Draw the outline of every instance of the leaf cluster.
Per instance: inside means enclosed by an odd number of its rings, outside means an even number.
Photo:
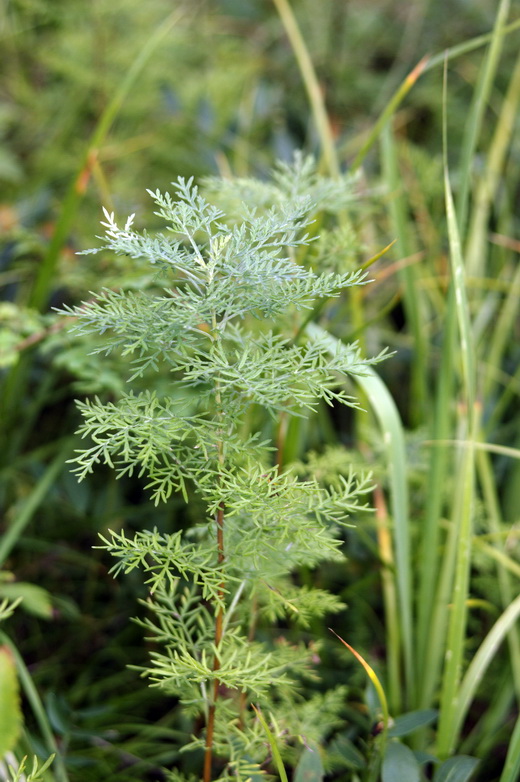
[[[99,335],[99,354],[116,352],[129,360],[129,384],[159,372],[168,383],[136,392],[132,388],[114,401],[88,400],[77,403],[84,420],[78,432],[92,442],[77,453],[75,471],[81,480],[102,462],[122,476],[144,478],[155,504],[180,491],[188,503],[197,492],[205,507],[195,534],[142,531],[130,538],[123,531],[104,534],[102,544],[116,559],[114,574],[141,568],[150,589],[149,608],[153,618],[140,622],[155,645],[143,674],[155,685],[177,695],[194,714],[207,714],[211,704],[218,709],[214,748],[236,769],[258,756],[259,730],[250,715],[246,718],[240,693],[266,703],[295,701],[298,678],[312,674],[312,652],[307,645],[258,641],[251,632],[259,619],[284,622],[294,618],[303,626],[327,611],[339,611],[343,604],[323,591],[298,588],[288,577],[296,568],[342,557],[338,532],[351,513],[366,507],[365,498],[371,487],[369,476],[340,475],[334,485],[322,486],[312,477],[304,480],[271,464],[272,445],[247,429],[246,413],[254,406],[275,418],[280,413],[301,417],[316,410],[319,403],[358,405],[341,387],[343,376],[361,374],[385,356],[363,359],[358,345],[340,345],[332,355],[326,341],[302,339],[297,327],[300,311],[314,308],[317,301],[338,295],[344,287],[365,283],[365,275],[358,271],[319,274],[298,264],[295,251],[312,240],[307,231],[314,210],[338,197],[339,184],[322,180],[308,161],[298,157],[293,168],[280,167],[273,186],[287,196],[264,209],[242,203],[238,216],[228,217],[189,180],[178,179],[174,195],[151,192],[159,217],[167,221],[167,232],[155,236],[134,231],[132,215],[120,229],[114,215],[105,211],[103,249],[148,262],[157,270],[152,287],[140,290],[103,290],[82,305],[62,310],[75,318],[73,328],[79,335]],[[213,682],[228,694],[213,702]],[[215,635],[215,616],[222,629]]]

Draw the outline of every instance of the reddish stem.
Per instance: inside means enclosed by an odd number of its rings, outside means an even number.
[[[212,762],[216,704],[219,693],[220,681],[215,675],[213,686],[213,696],[211,705],[209,706],[206,733],[203,782],[211,782],[212,770]],[[224,546],[224,505],[222,502],[218,508],[216,520],[217,528],[217,538],[218,564],[221,568],[225,560]],[[219,602],[216,612],[215,619],[215,646],[218,648],[222,639],[224,609],[223,608],[224,591],[225,585],[223,579],[219,586],[218,594]],[[220,661],[217,655],[215,655],[213,665],[213,672],[216,674],[220,667]]]

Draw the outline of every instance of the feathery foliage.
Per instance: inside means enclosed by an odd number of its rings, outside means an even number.
[[[180,698],[190,712],[205,719],[206,730],[193,738],[190,748],[205,748],[204,780],[212,778],[213,754],[220,758],[219,779],[245,779],[266,754],[257,720],[248,708],[251,698],[283,719],[288,741],[307,724],[309,706],[299,702],[297,680],[312,675],[314,647],[269,637],[255,638],[256,623],[294,620],[304,626],[315,616],[342,609],[342,602],[322,590],[296,586],[289,577],[296,568],[342,557],[338,533],[350,513],[364,507],[370,484],[369,476],[342,475],[334,486],[322,487],[314,477],[304,480],[277,465],[274,445],[247,429],[246,415],[253,407],[276,419],[278,415],[307,416],[321,404],[358,405],[340,386],[345,374],[360,374],[386,355],[363,359],[357,345],[341,345],[332,356],[327,342],[300,337],[300,312],[313,308],[320,299],[338,296],[344,288],[366,283],[365,273],[355,271],[317,273],[297,263],[295,250],[312,242],[308,233],[314,212],[349,192],[345,182],[333,182],[317,175],[312,161],[297,158],[294,166],[279,169],[274,185],[269,185],[269,206],[252,197],[253,207],[243,202],[229,218],[201,193],[192,180],[178,179],[174,195],[149,191],[168,230],[156,236],[134,230],[132,215],[121,229],[113,215],[105,211],[103,249],[154,265],[157,271],[152,287],[141,291],[104,290],[82,305],[62,311],[77,318],[73,328],[79,334],[99,334],[99,353],[117,352],[128,357],[128,383],[147,381],[146,390],[130,390],[115,401],[89,400],[77,403],[84,420],[79,432],[92,442],[77,453],[75,471],[81,480],[101,462],[115,469],[117,474],[143,477],[155,504],[180,491],[188,503],[196,496],[203,512],[195,530],[168,534],[148,529],[132,536],[113,531],[101,543],[116,559],[115,574],[141,568],[151,591],[147,604],[153,617],[141,623],[156,643],[144,675],[155,685]],[[153,371],[167,372],[170,394],[153,387]],[[239,201],[255,188],[240,182],[234,194]],[[223,201],[230,201],[230,187],[222,185]],[[213,180],[210,187],[213,201],[220,190]]]

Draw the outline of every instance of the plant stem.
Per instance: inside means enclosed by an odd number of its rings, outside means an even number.
[[[209,707],[206,732],[204,767],[203,782],[210,782],[211,774],[216,703],[218,698],[220,683],[219,679],[215,676],[214,680],[212,701]],[[222,567],[225,559],[224,544],[224,503],[222,502],[219,506],[216,517],[217,533],[218,566]],[[215,620],[215,645],[217,650],[221,642],[223,633],[223,621],[224,611],[223,607],[224,591],[224,580],[222,580],[219,586],[219,603],[216,611]],[[215,654],[213,666],[213,672],[216,674],[220,666],[219,654]]]
[[[214,658],[213,667],[214,678],[212,699],[209,705],[206,732],[203,782],[210,782],[211,778],[216,705],[219,693],[220,681],[216,675],[220,667],[220,660],[218,656],[218,651],[223,635],[224,602],[225,588],[224,575],[219,585],[218,598],[215,615],[215,634],[214,638],[216,651]],[[217,565],[221,572],[225,560],[224,537],[224,525],[225,505],[221,500],[216,515],[217,549]],[[215,385],[215,396],[218,420],[222,423],[223,415],[221,398],[220,383],[218,378]],[[221,468],[224,463],[224,443],[221,437],[218,442],[218,463]],[[213,312],[212,323],[212,331],[214,338],[217,338],[217,323],[216,314]]]

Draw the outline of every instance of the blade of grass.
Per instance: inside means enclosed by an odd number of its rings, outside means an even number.
[[[509,745],[505,763],[499,782],[517,782],[520,776],[520,715],[516,721],[512,736]]]
[[[276,766],[281,782],[288,782],[288,778],[283,763],[275,736],[274,736],[260,710],[252,704],[252,707],[256,714],[266,734],[272,752],[273,760]]]
[[[471,547],[475,492],[475,465],[474,448],[470,445],[460,453],[453,521],[457,544],[455,570],[447,637],[445,661],[441,689],[439,724],[437,740],[437,752],[441,758],[449,756],[454,746],[455,703],[459,686],[464,649],[471,556]],[[462,366],[462,391],[464,406],[460,416],[471,440],[475,439],[477,415],[475,400],[475,359],[465,281],[465,273],[458,225],[449,178],[447,144],[447,67],[445,67],[443,95],[443,143],[445,196],[451,266],[455,295],[455,302],[460,340],[460,362]]]
[[[295,16],[288,0],[273,0],[283,24],[295,55],[309,100],[314,120],[320,141],[324,160],[328,171],[333,178],[339,176],[340,169],[331,126],[325,106],[322,91],[308,49],[302,36]]]
[[[516,122],[520,97],[520,55],[516,62],[509,84],[507,92],[503,100],[495,131],[488,152],[485,171],[477,186],[470,218],[466,255],[468,264],[468,271],[472,276],[483,274],[483,261],[488,244],[486,235],[489,229],[489,218],[504,168],[507,154]],[[499,336],[502,332],[494,329],[494,335]],[[517,279],[514,284],[519,284]],[[489,364],[495,363],[490,360]]]
[[[383,566],[381,570],[381,581],[384,605],[385,627],[387,638],[387,649],[396,651],[387,655],[387,664],[388,698],[390,706],[394,713],[400,713],[402,700],[402,693],[397,689],[401,683],[399,650],[401,645],[399,633],[400,633],[398,604],[395,574],[395,566],[392,541],[387,509],[382,487],[376,485],[374,492],[374,500],[376,520],[378,551]]]
[[[426,70],[430,70],[442,64],[447,60],[450,61],[484,46],[491,42],[495,33],[494,29],[493,31],[473,38],[460,44],[458,44],[444,51],[432,56],[429,60]],[[506,25],[502,28],[502,35],[508,35],[520,29],[520,18]]]
[[[510,557],[501,549],[496,547],[496,545],[491,545],[480,539],[483,537],[478,535],[475,539],[475,546],[486,555],[495,561],[500,570],[504,570],[520,579],[520,563]],[[517,666],[520,659],[520,655],[515,655],[514,662]]]
[[[411,263],[398,272],[404,293],[404,307],[413,343],[413,354],[411,362],[411,401],[410,405],[412,425],[416,426],[423,422],[428,405],[428,382],[427,378],[428,350],[427,332],[424,327],[426,319],[421,312],[421,294],[418,282],[418,266]],[[389,204],[391,233],[397,237],[396,250],[400,258],[410,257],[415,251],[410,234],[410,223],[408,218],[410,207],[402,188],[402,178],[399,171],[398,156],[392,129],[389,122],[383,129],[381,141],[383,177],[392,195]]]
[[[375,782],[380,778],[379,771],[382,759],[384,758],[387,744],[387,737],[390,719],[388,705],[384,689],[374,670],[359,653],[333,630],[328,628],[353,655],[360,663],[363,667],[377,694],[381,707],[383,727],[378,740],[377,745],[374,746],[365,777],[366,782]]]
[[[72,444],[75,438],[67,438],[65,444],[47,468],[41,478],[23,503],[15,518],[0,538],[0,566],[3,564],[20,537],[63,468],[67,458],[72,448]]]
[[[420,76],[445,62],[452,60],[486,45],[492,41],[495,31],[476,37],[466,42],[457,45],[435,55],[423,58],[412,70],[396,91],[383,110],[374,124],[366,140],[357,154],[352,164],[352,170],[357,170],[363,163],[368,153],[376,142],[383,128],[401,104]],[[502,36],[508,35],[520,29],[520,19],[505,26],[500,31]]]
[[[454,747],[454,725],[455,715],[454,708],[460,683],[465,641],[467,614],[467,603],[469,592],[469,576],[471,557],[471,548],[474,490],[474,457],[473,450],[469,448],[462,452],[456,476],[457,491],[454,505],[453,522],[453,540],[456,550],[454,581],[449,610],[448,629],[445,650],[445,664],[442,678],[437,741],[437,754],[442,758],[449,757]]]
[[[496,322],[492,331],[484,368],[483,389],[483,395],[486,400],[495,396],[495,390],[499,384],[500,380],[495,370],[498,367],[506,366],[504,360],[506,352],[515,338],[515,331],[518,320],[519,308],[519,298],[516,286],[520,284],[520,266],[517,267],[512,278],[509,282],[510,288],[505,298],[500,300],[500,307],[496,314]],[[515,393],[514,384],[511,379],[507,382],[504,392],[504,402],[495,406],[487,422],[486,431],[492,431],[499,421],[508,399]]]
[[[460,352],[462,368],[463,390],[468,416],[471,416],[474,409],[475,395],[475,356],[466,287],[466,275],[462,253],[460,234],[449,178],[447,155],[446,126],[444,129],[444,179],[451,269],[454,287],[457,318],[460,340]],[[474,429],[470,424],[469,429]]]
[[[485,112],[494,80],[503,42],[505,25],[510,6],[510,0],[500,0],[493,31],[488,52],[483,62],[464,131],[459,169],[459,189],[457,203],[457,212],[460,233],[464,233],[467,219],[473,162]],[[473,269],[468,268],[468,273],[474,273]]]
[[[455,702],[452,724],[453,735],[451,737],[451,747],[455,746],[460,731],[470,705],[476,694],[477,689],[498,648],[506,636],[515,625],[520,615],[520,596],[518,596],[508,607],[494,624],[477,651],[470,664],[461,683]]]
[[[414,701],[414,683],[415,675],[413,631],[411,556],[407,477],[407,464],[403,426],[396,406],[385,384],[372,369],[366,367],[365,374],[354,378],[365,394],[380,425],[386,449],[391,499],[391,511],[393,523],[393,543],[395,550],[395,576],[399,601],[398,615],[400,623],[403,648],[403,657],[402,668],[404,672],[405,685],[400,685],[401,707],[411,705]],[[316,324],[308,324],[306,331],[310,337],[328,342],[332,353],[336,352],[338,346],[343,344]],[[389,645],[388,654],[400,659],[400,650]],[[395,667],[389,663],[389,671]]]
[[[511,690],[510,669],[504,665],[501,670],[493,681],[492,693],[486,690],[486,700],[489,695],[485,710],[481,714],[479,709],[475,714],[475,723],[472,719],[467,731],[465,724],[464,733],[457,746],[457,754],[475,755],[482,758],[494,752],[495,748],[503,743],[506,738],[504,729],[510,721],[514,708],[514,696]]]
[[[499,542],[501,532],[503,528],[498,497],[489,455],[486,451],[480,449],[477,453],[477,467],[490,531],[496,535],[497,539],[494,543],[494,548],[497,554],[505,555],[503,547]],[[508,641],[513,678],[517,698],[520,703],[520,637],[517,627],[512,627],[508,635]],[[505,564],[498,558],[497,565],[497,573],[502,604],[503,608],[510,605],[513,599],[513,592],[509,573]]]
[[[451,583],[451,577],[447,569],[449,560],[445,558],[443,569],[446,578],[441,580],[440,565],[441,520],[446,496],[445,488],[449,468],[452,462],[451,451],[445,446],[432,449],[429,466],[424,522],[421,526],[417,639],[418,659],[417,672],[418,708],[426,708],[432,704],[442,659],[445,623],[444,599],[437,603],[441,583]],[[436,392],[435,404],[431,425],[432,439],[437,443],[447,438],[453,424],[453,417],[451,401],[454,396],[456,373],[453,360],[455,348],[456,326],[455,293],[451,284],[448,294],[443,339],[441,346],[441,361]],[[442,613],[437,609],[442,604]]]
[[[352,168],[355,172],[361,166],[367,154],[375,143],[384,128],[397,109],[418,79],[426,69],[429,60],[426,56],[413,68],[391,98],[375,123],[366,140],[357,154],[352,164]]]
[[[362,656],[349,644],[331,628],[328,628],[354,656],[361,664],[374,687],[379,698],[383,720],[383,729],[385,736],[389,726],[390,718],[387,699],[382,685],[374,670]]]
[[[504,456],[508,456],[516,459],[520,459],[520,449],[513,448],[496,444],[478,441],[472,441],[461,439],[455,439],[451,440],[438,441],[425,441],[425,444],[438,446],[437,445],[443,446],[447,444],[462,446],[470,445],[477,451],[481,450],[491,453],[496,453]]]

